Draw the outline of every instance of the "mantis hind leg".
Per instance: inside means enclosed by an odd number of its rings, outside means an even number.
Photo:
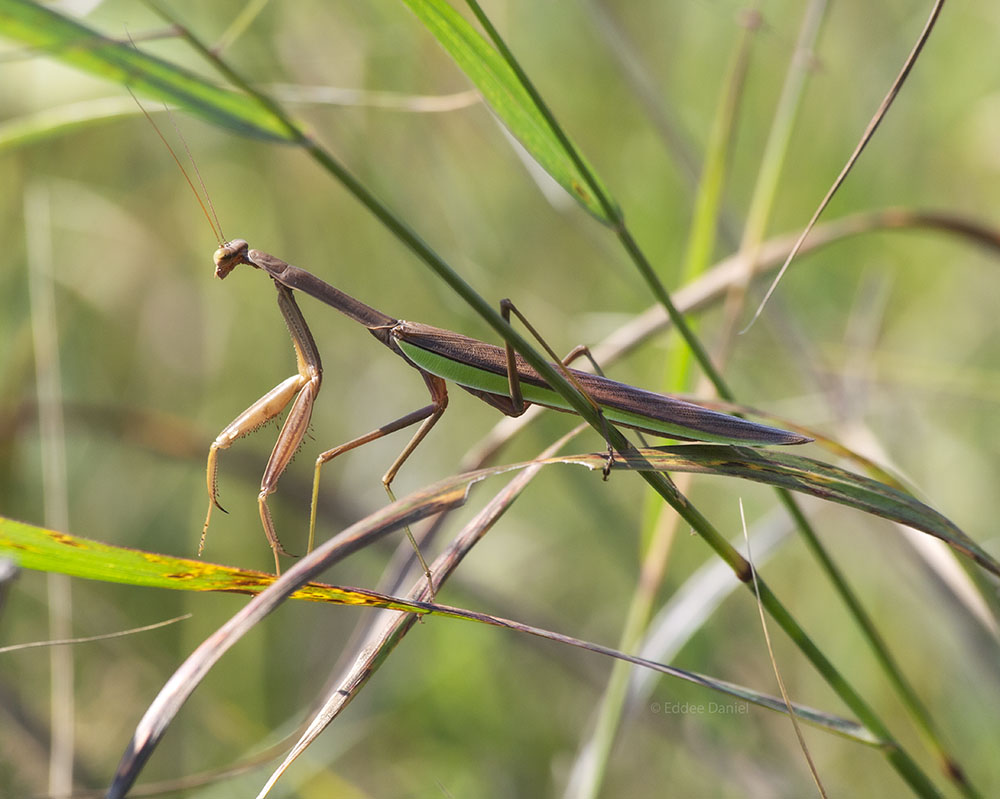
[[[510,322],[511,312],[516,316],[552,359],[565,367],[578,357],[586,356],[600,375],[601,370],[586,345],[578,345],[563,359],[559,358],[544,339],[521,312],[517,308],[510,299],[504,298],[500,303],[501,314],[505,321]],[[604,480],[607,480],[615,461],[613,448],[610,439],[606,417],[600,407],[569,371],[563,369],[562,374],[587,401],[596,412],[601,421],[602,435],[607,445],[607,453],[606,462],[602,472]],[[522,414],[526,406],[520,387],[520,377],[517,370],[514,350],[509,342],[505,342],[505,348],[509,386],[512,407],[516,415]]]

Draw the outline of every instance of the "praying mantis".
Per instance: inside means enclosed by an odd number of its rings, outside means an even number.
[[[346,294],[311,273],[260,250],[251,249],[245,240],[233,239],[219,248],[214,255],[216,277],[223,279],[242,263],[262,270],[274,280],[279,308],[288,328],[296,355],[297,373],[278,384],[230,423],[211,444],[206,472],[209,502],[199,553],[203,547],[213,508],[219,506],[217,486],[218,453],[291,406],[263,474],[258,500],[261,522],[275,558],[276,572],[280,572],[279,555],[288,555],[278,539],[267,503],[288,463],[303,441],[321,385],[323,373],[319,350],[292,292],[299,291],[329,305],[361,325],[421,375],[430,395],[429,404],[323,453],[316,460],[310,518],[310,547],[314,534],[320,470],[323,465],[343,453],[397,431],[419,424],[411,439],[381,479],[387,491],[399,469],[441,417],[448,404],[447,382],[451,381],[508,416],[520,416],[532,403],[573,414],[572,406],[507,344],[503,348],[444,329],[393,318]],[[568,367],[580,348],[556,366],[597,410],[605,424],[609,422],[662,437],[742,445],[785,445],[806,443],[811,439],[793,432],[771,427]],[[541,338],[509,300],[502,301],[501,312],[508,322],[513,312],[541,342]],[[615,457],[609,445],[606,478]],[[558,357],[545,345],[546,351],[558,362]]]
[[[290,556],[279,541],[267,503],[283,473],[305,437],[324,374],[319,349],[292,292],[299,291],[330,306],[361,325],[421,375],[430,395],[429,404],[319,455],[314,468],[308,546],[311,551],[314,540],[321,466],[343,453],[419,423],[416,432],[382,477],[383,486],[392,498],[390,486],[399,469],[442,416],[448,404],[448,380],[510,417],[521,416],[531,404],[576,414],[571,404],[545,381],[506,341],[503,348],[442,328],[396,319],[341,291],[315,275],[258,249],[251,249],[245,239],[231,239],[214,251],[215,275],[222,280],[242,263],[264,271],[273,279],[279,308],[291,335],[298,371],[254,402],[222,430],[211,445],[205,470],[209,502],[198,550],[202,554],[214,507],[224,511],[218,500],[218,453],[274,418],[292,404],[263,473],[257,502],[262,525],[274,557],[276,574],[280,573],[280,556]],[[660,394],[567,367],[577,355],[590,355],[586,347],[578,347],[561,361],[516,307],[507,299],[500,302],[502,316],[508,323],[513,312],[557,363],[553,364],[594,408],[600,418],[606,442],[608,422],[654,435],[676,439],[754,446],[803,444],[813,440],[807,436],[728,415],[672,396]],[[133,95],[137,105],[170,153],[198,201],[212,229],[222,243],[221,228],[206,191],[207,208],[175,152],[145,109]],[[430,584],[432,577],[408,528],[407,533]],[[604,475],[608,477],[615,458],[610,441]]]

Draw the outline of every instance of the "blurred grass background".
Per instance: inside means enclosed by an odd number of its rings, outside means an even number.
[[[41,524],[43,513],[25,241],[40,224],[53,253],[61,376],[66,406],[70,532],[115,543],[185,555],[194,553],[205,509],[204,460],[209,442],[240,410],[295,369],[292,352],[266,279],[242,269],[223,285],[212,277],[213,238],[177,168],[146,121],[136,114],[0,152],[0,235],[6,254],[0,286],[0,512]],[[727,374],[740,399],[846,438],[853,433],[913,482],[923,498],[995,552],[993,502],[999,482],[1000,288],[992,255],[937,233],[895,232],[857,238],[796,262],[763,320],[741,339]],[[435,619],[414,631],[357,701],[277,789],[276,796],[528,796],[558,793],[607,679],[607,661],[493,631]],[[609,234],[572,205],[547,202],[482,104],[443,113],[407,113],[363,104],[295,107],[322,140],[487,298],[512,297],[558,351],[596,341],[651,302]],[[566,128],[608,184],[666,284],[675,288],[691,215],[692,185],[607,43],[612,23],[655,92],[655,112],[675,119],[696,160],[705,146],[742,5],[688,1],[679,3],[491,4],[487,9]],[[205,178],[226,233],[298,264],[387,313],[494,340],[482,323],[339,187],[294,149],[240,139],[179,114],[176,119]],[[624,474],[603,485],[582,470],[548,469],[465,564],[440,598],[612,644],[636,580],[643,487]],[[948,7],[907,87],[826,216],[889,205],[941,209],[990,223],[1000,207],[1000,80],[994,64],[1000,9],[983,1]],[[889,526],[838,508],[811,505],[823,538],[862,597],[980,791],[1000,791],[996,643],[956,622],[930,578]],[[292,730],[344,647],[359,611],[288,605],[221,662],[173,727],[144,775],[151,780],[224,767]],[[440,96],[468,90],[467,80],[400,3],[271,3],[226,57],[254,81]],[[238,597],[181,595],[75,582],[74,634],[102,633],[193,611],[181,626],[76,649],[79,781],[101,787],[144,708],[181,658],[246,601]],[[924,7],[834,3],[823,30],[771,227],[773,234],[800,229],[849,154],[925,21]],[[811,784],[787,720],[771,714],[665,713],[650,710],[629,716],[611,761],[604,795],[799,796]],[[425,403],[421,380],[346,319],[303,299],[327,372],[308,441],[271,504],[286,547],[303,549],[314,454]],[[766,579],[915,752],[923,752],[855,632],[801,547],[791,540],[765,569]],[[797,29],[801,3],[764,4],[725,201],[737,234]],[[17,796],[44,791],[48,653],[36,650],[1,657],[0,794]],[[212,522],[206,559],[270,569],[254,499],[276,429],[272,425],[221,456],[220,487],[229,514]],[[754,605],[740,592],[699,632],[674,663],[764,690],[775,691]],[[123,91],[7,45],[0,60],[0,112],[6,120]],[[346,456],[324,474],[324,536],[385,502],[378,479],[404,442],[393,437]],[[495,422],[496,412],[455,390],[449,412],[394,485],[398,496],[454,471],[462,455]],[[903,787],[877,753],[813,731],[806,738],[834,795],[892,795]],[[3,641],[47,638],[45,576],[23,573],[0,618]],[[722,530],[739,533],[738,496],[754,520],[774,504],[762,488],[713,480],[696,483],[693,498]],[[779,636],[776,656],[794,699],[843,713],[826,687]],[[616,378],[656,388],[679,345],[663,337],[612,372]],[[163,26],[135,3],[105,2],[87,23],[114,37]],[[208,41],[226,28],[241,4],[173,2],[171,8]],[[374,586],[391,549],[389,544],[355,556],[327,576],[332,582]],[[671,555],[665,598],[708,556],[702,543],[682,536]],[[529,457],[572,422],[554,413],[522,435],[504,458]],[[246,796],[262,783],[260,771],[183,795]],[[665,683],[654,701],[705,704],[716,698],[685,684]],[[183,42],[166,40],[140,46],[207,73]],[[709,312],[701,328],[709,342],[719,315]],[[52,221],[24,213],[28,196]],[[573,451],[601,447],[591,433]]]

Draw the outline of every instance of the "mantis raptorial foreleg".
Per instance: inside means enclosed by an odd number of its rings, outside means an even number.
[[[292,401],[292,407],[283,425],[262,477],[258,501],[260,517],[275,559],[276,573],[280,573],[279,555],[289,555],[278,539],[266,500],[276,489],[278,480],[299,447],[307,431],[314,403],[322,381],[322,365],[317,347],[290,289],[275,280],[279,307],[288,327],[296,354],[297,372],[252,404],[222,431],[210,447],[206,475],[210,500],[198,551],[200,555],[204,547],[213,507],[226,511],[218,501],[217,480],[217,453],[277,416]]]

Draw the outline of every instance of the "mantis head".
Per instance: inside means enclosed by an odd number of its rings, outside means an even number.
[[[235,239],[226,243],[214,252],[214,261],[216,266],[215,273],[218,278],[223,279],[237,266],[244,263],[252,263],[247,259],[248,247],[248,241],[240,239]]]

